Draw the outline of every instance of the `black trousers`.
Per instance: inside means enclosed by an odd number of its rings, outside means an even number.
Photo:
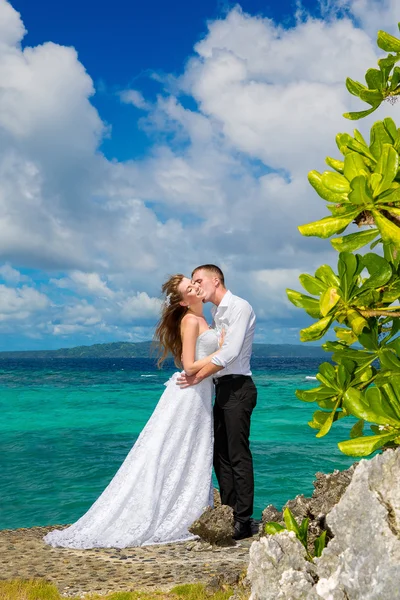
[[[245,376],[236,376],[216,383],[216,395],[214,407],[214,467],[220,490],[222,504],[231,506],[234,510],[235,520],[244,523],[250,518],[253,512],[254,488],[253,462],[249,442],[251,415],[257,400],[257,390],[251,377]]]

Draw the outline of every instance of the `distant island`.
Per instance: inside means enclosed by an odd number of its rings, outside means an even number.
[[[48,358],[60,359],[67,358],[151,358],[156,356],[156,352],[152,345],[151,341],[133,343],[129,342],[117,342],[98,344],[53,350],[17,351],[6,351],[0,352],[0,360],[15,358]],[[257,343],[253,345],[253,357],[258,358],[301,357],[318,358],[326,355],[322,348],[318,346],[283,344],[263,344]]]

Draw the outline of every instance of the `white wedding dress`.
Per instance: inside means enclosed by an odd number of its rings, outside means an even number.
[[[120,548],[181,541],[194,538],[187,529],[200,516],[207,505],[213,506],[212,472],[213,438],[212,403],[213,387],[212,378],[205,379],[198,385],[183,390],[176,384],[177,372],[169,381],[152,415],[125,460],[108,486],[85,514],[71,526],[62,530],[53,530],[44,537],[45,542],[52,546],[85,549],[97,547],[111,547]],[[218,349],[218,340],[216,332],[210,329],[199,336],[196,345],[196,360],[205,357]]]

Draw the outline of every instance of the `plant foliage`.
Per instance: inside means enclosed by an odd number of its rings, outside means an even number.
[[[302,274],[299,279],[304,291],[287,290],[289,300],[314,319],[314,323],[300,331],[300,339],[304,342],[319,340],[333,328],[337,341],[328,341],[323,346],[324,350],[332,353],[332,362],[321,363],[317,377],[319,385],[312,389],[295,391],[300,400],[319,405],[309,424],[321,438],[328,433],[335,422],[349,415],[357,419],[350,433],[350,439],[339,443],[340,451],[353,456],[367,456],[380,448],[400,445],[400,160],[400,131],[390,117],[372,124],[369,145],[357,129],[352,136],[344,132],[337,135],[336,141],[343,160],[327,157],[326,162],[330,169],[322,173],[311,171],[308,180],[319,196],[326,201],[330,215],[320,220],[300,226],[301,235],[329,238],[334,249],[339,252],[336,272],[328,265],[321,265],[313,274]],[[372,108],[362,112],[345,114],[346,118],[359,119],[375,110],[384,99],[400,96],[400,67],[394,66],[400,59],[400,40],[380,30],[378,34],[378,47],[391,53],[378,61],[379,69],[369,69],[365,77],[368,88],[350,79],[346,82],[348,90],[370,104]],[[351,224],[356,224],[360,230],[342,235]],[[364,424],[369,424],[372,435],[364,435]],[[362,248],[363,254],[356,253]]]
[[[326,544],[326,531],[323,531],[321,535],[314,541],[314,555],[309,552],[308,547],[308,534],[309,518],[303,518],[301,525],[299,525],[288,507],[284,509],[283,516],[286,527],[276,522],[269,522],[265,524],[264,529],[265,533],[273,535],[282,531],[285,530],[294,532],[297,538],[302,544],[306,551],[306,555],[308,560],[312,561],[314,557],[320,557]]]

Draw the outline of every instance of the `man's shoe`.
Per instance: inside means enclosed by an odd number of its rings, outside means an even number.
[[[258,535],[260,533],[259,529],[260,531],[261,520],[257,520],[252,518],[250,518],[250,526],[253,537],[254,535]]]
[[[251,529],[250,522],[248,521],[244,523],[236,521],[234,524],[234,532],[232,536],[234,540],[238,541],[239,540],[251,537],[253,536]]]

